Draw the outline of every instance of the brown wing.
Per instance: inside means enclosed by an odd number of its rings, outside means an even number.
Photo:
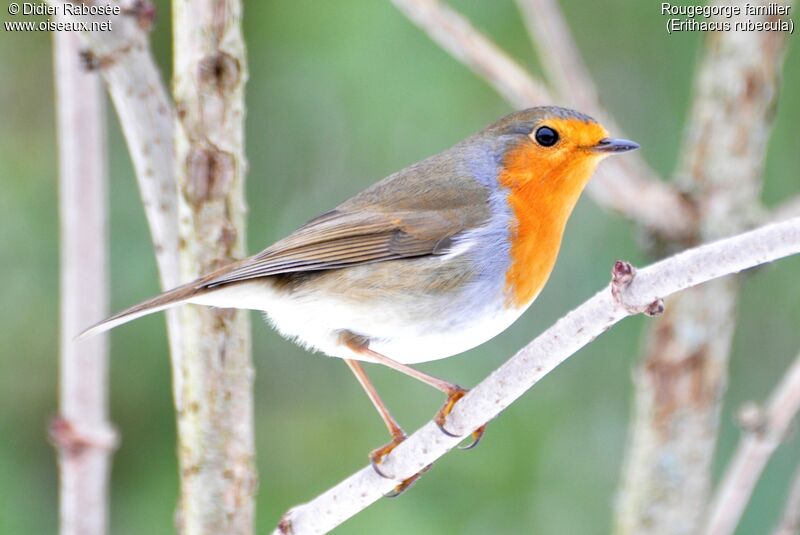
[[[446,253],[454,236],[484,223],[489,217],[489,191],[474,179],[458,171],[452,152],[446,152],[414,165],[379,182],[332,210],[314,219],[287,237],[254,256],[205,277],[199,287],[208,288],[222,284],[284,273],[324,270],[368,263]]]
[[[206,287],[284,273],[332,269],[360,264],[435,254],[444,254],[448,249],[452,237],[465,229],[465,222],[454,214],[428,211],[387,214],[367,212],[345,213],[334,210],[310,222],[287,237],[257,255],[231,266],[229,270],[203,282]]]

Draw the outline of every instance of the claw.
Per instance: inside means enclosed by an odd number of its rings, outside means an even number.
[[[384,497],[389,498],[396,498],[407,490],[426,472],[431,468],[432,464],[426,466],[416,474],[405,480],[396,486],[389,492],[383,495]]]
[[[379,465],[385,456],[389,454],[394,448],[406,439],[405,433],[400,432],[394,435],[391,441],[385,445],[372,451],[369,456],[371,465],[372,467],[378,475],[386,479],[394,479],[393,477],[386,474],[380,470]]]
[[[446,419],[455,405],[469,391],[460,387],[451,393],[441,410],[437,414],[434,420],[441,431],[446,435],[457,438],[460,436],[452,433],[445,428]],[[471,432],[472,440],[469,444],[463,446],[459,446],[459,449],[466,450],[474,448],[480,441],[486,429],[486,424]]]
[[[451,393],[450,393],[445,403],[436,416],[434,420],[436,424],[444,434],[453,437],[458,437],[459,435],[454,434],[445,429],[446,418],[450,413],[458,400],[460,400],[468,391],[459,387]]]
[[[469,444],[462,446],[458,446],[459,449],[464,450],[468,450],[472,449],[478,445],[482,438],[485,432],[486,428],[486,424],[484,424],[471,433],[472,440]]]
[[[391,442],[375,450],[370,453],[370,463],[372,467],[378,475],[386,479],[394,479],[393,477],[386,474],[378,467],[384,457],[390,453],[394,448],[406,439],[406,434],[400,433],[393,436]],[[429,470],[432,465],[428,465],[416,474],[398,484],[392,491],[384,495],[384,497],[391,498],[397,497],[408,489],[418,480],[421,475]]]

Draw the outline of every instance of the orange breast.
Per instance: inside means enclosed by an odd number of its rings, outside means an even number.
[[[507,307],[526,308],[537,296],[545,284],[555,264],[567,220],[578,198],[596,165],[595,158],[576,158],[543,159],[537,149],[523,143],[519,148],[513,149],[506,155],[504,170],[498,175],[499,182],[509,190],[508,201],[513,214],[511,229],[511,264],[506,276]]]

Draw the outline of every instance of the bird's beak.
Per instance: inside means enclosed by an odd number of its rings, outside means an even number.
[[[593,152],[608,153],[612,154],[615,153],[621,153],[631,151],[639,148],[639,144],[629,140],[623,139],[605,138],[602,139],[595,145],[590,148]]]

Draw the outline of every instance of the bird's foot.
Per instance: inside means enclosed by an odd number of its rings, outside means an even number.
[[[406,439],[406,434],[400,431],[394,433],[390,442],[383,446],[374,450],[370,454],[370,463],[372,467],[379,476],[388,479],[394,479],[392,476],[388,475],[380,469],[380,464],[385,456],[389,454],[394,448]],[[419,479],[421,475],[429,470],[432,465],[428,465],[416,474],[404,480],[400,483],[391,491],[383,496],[390,498],[397,497],[409,488]]]
[[[662,315],[665,308],[663,299],[659,298],[644,306],[633,305],[626,302],[624,292],[632,283],[636,275],[636,270],[634,266],[627,261],[617,260],[612,270],[611,290],[614,301],[617,303],[631,314],[637,314],[642,313],[650,317],[656,317]]]
[[[396,447],[406,439],[406,435],[401,430],[400,432],[394,433],[390,442],[372,451],[369,456],[371,465],[377,474],[386,479],[393,479],[393,477],[384,473],[379,467],[380,464],[385,456],[387,455]]]
[[[444,405],[437,414],[434,421],[441,431],[445,434],[452,437],[457,437],[461,436],[448,431],[445,427],[447,417],[450,413],[455,405],[469,391],[460,387],[456,387],[449,395]],[[486,428],[485,424],[471,432],[472,440],[468,445],[458,447],[465,450],[474,448],[482,438]]]

